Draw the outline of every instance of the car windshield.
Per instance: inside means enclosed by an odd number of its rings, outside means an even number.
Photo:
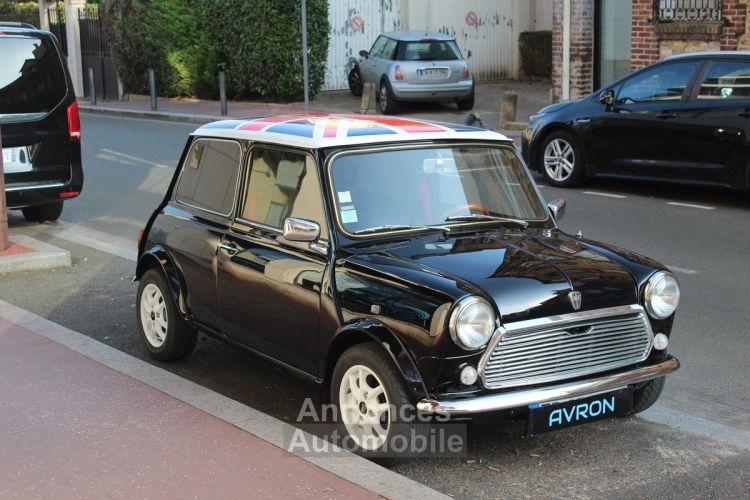
[[[331,174],[336,205],[337,219],[344,232],[350,234],[370,234],[402,229],[446,226],[494,220],[501,217],[526,221],[547,220],[547,214],[542,202],[516,153],[511,148],[476,145],[456,145],[345,154],[335,158],[331,166]]]
[[[460,59],[460,51],[454,41],[434,41],[423,40],[425,41],[406,42],[404,49],[404,61],[423,61],[446,60],[456,60]]]

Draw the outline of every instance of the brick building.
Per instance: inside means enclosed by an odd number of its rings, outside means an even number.
[[[748,12],[750,0],[553,0],[553,69],[552,73],[553,101],[577,99],[621,76],[668,56],[685,52],[750,49],[750,16]]]

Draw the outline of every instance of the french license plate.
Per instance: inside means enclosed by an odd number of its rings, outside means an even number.
[[[449,75],[449,70],[444,68],[427,68],[419,70],[419,74],[420,78],[427,79],[447,78]]]
[[[580,399],[571,400],[563,402],[529,406],[528,427],[528,435],[537,435],[543,433],[599,420],[607,419],[628,414],[632,411],[633,401],[633,388],[626,388],[620,390]]]
[[[17,149],[13,148],[2,149],[3,161],[5,163],[11,163],[16,161],[17,155]]]

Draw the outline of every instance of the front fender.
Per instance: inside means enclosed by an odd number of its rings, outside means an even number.
[[[382,345],[391,357],[402,376],[404,381],[413,397],[418,398],[426,397],[428,393],[416,364],[401,340],[384,323],[372,318],[361,318],[342,326],[337,332],[330,344],[326,361],[326,382],[329,383],[336,363],[341,354],[352,346],[363,342],[374,341]]]
[[[190,316],[187,306],[186,295],[186,289],[183,277],[164,248],[159,245],[154,245],[144,250],[138,260],[134,281],[140,280],[145,272],[151,269],[156,268],[161,269],[165,277],[170,288],[170,293],[182,316],[187,320]]]

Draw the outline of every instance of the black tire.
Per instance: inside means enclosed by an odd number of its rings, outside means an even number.
[[[21,209],[24,217],[27,221],[34,222],[44,222],[55,221],[60,218],[63,208],[63,201],[57,201],[48,204],[25,207]]]
[[[384,78],[381,82],[378,94],[378,100],[380,111],[384,114],[388,115],[395,114],[398,109],[398,103],[393,94],[391,86],[388,80]]]
[[[473,90],[471,94],[468,98],[456,100],[456,104],[458,109],[464,111],[473,109],[475,102],[475,95]]]
[[[353,67],[348,74],[348,83],[350,91],[353,95],[357,97],[361,97],[363,92],[363,83],[360,72],[358,66]]]
[[[408,441],[410,430],[420,428],[420,432],[424,424],[420,425],[402,421],[401,417],[414,406],[409,396],[401,375],[390,357],[381,346],[375,343],[369,342],[355,345],[343,353],[337,362],[332,375],[331,392],[331,400],[337,408],[337,424],[340,434],[346,441],[342,443],[345,448],[373,461],[385,466],[393,465],[402,459],[407,453],[394,453],[391,446],[387,443],[392,443],[395,436],[404,436]],[[347,428],[342,411],[342,404],[340,398],[340,391],[345,373],[357,366],[364,366],[373,372],[382,382],[386,399],[378,400],[381,404],[387,400],[390,407],[387,417],[389,425],[387,431],[386,446],[368,450],[360,446]],[[410,412],[407,419],[411,420],[414,413]],[[359,404],[360,410],[364,401]]]
[[[191,353],[196,343],[197,331],[189,325],[179,312],[172,298],[169,287],[161,270],[157,269],[151,269],[144,274],[140,281],[137,294],[136,313],[139,331],[150,356],[161,361],[172,361],[182,359]],[[148,285],[156,286],[161,297],[152,297],[159,305],[160,312],[155,312],[149,317],[144,317],[148,310],[144,308],[144,295],[153,292],[154,288]],[[156,322],[165,311],[166,328],[155,323],[154,328],[158,330],[158,335],[163,339],[161,343],[157,342],[153,339],[154,333],[147,334],[146,327],[151,322]]]
[[[633,400],[633,410],[631,414],[632,415],[642,412],[651,407],[659,398],[664,388],[666,377],[660,377],[649,382],[634,391]]]
[[[572,187],[580,185],[585,177],[585,164],[582,152],[575,137],[566,131],[554,131],[546,137],[537,156],[538,162],[537,168],[543,175],[549,184],[558,187]],[[545,158],[548,150],[555,159],[546,163]]]

